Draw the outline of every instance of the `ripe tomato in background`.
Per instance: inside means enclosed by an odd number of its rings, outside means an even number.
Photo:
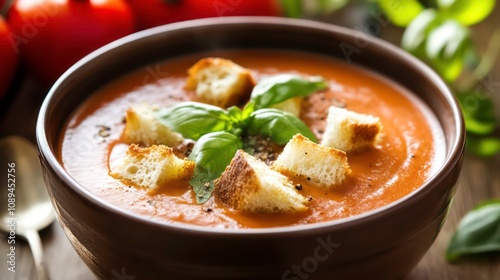
[[[8,88],[15,73],[16,68],[18,60],[18,54],[13,47],[9,39],[9,30],[5,21],[1,15],[0,18],[0,100],[4,96]]]
[[[281,11],[278,1],[274,0],[128,0],[136,15],[137,26],[139,30],[148,28],[164,24],[186,20],[201,18],[227,16],[249,16],[253,15],[268,16],[281,16]]]
[[[32,72],[45,83],[52,83],[66,70],[73,64],[92,51],[114,40],[134,32],[135,23],[132,11],[124,0],[19,0],[14,2],[8,13],[8,23],[11,29],[14,49],[20,51],[28,70]]]

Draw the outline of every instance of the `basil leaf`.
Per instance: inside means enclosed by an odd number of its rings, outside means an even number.
[[[483,157],[491,157],[496,155],[500,153],[500,138],[492,137],[475,137],[471,135],[466,136],[467,141],[466,142],[466,146],[467,150],[478,156]]]
[[[327,88],[329,86],[324,79],[320,77],[312,77],[305,79],[295,75],[285,74],[278,75],[266,78],[259,82],[253,89],[251,96],[251,100],[255,102],[255,109],[265,108],[281,102],[293,97],[306,96],[314,92]]]
[[[229,116],[233,123],[234,122],[238,122],[242,120],[242,111],[239,107],[235,106],[231,106],[233,107],[229,107],[227,110]]]
[[[457,97],[463,112],[466,128],[468,132],[480,135],[486,135],[491,133],[495,130],[497,123],[495,113],[495,107],[491,97],[489,94],[479,91],[475,91],[473,92],[465,92],[457,94]]]
[[[441,57],[438,57],[429,61],[429,65],[437,72],[439,73],[442,78],[446,81],[450,83],[454,82],[459,76],[462,72],[465,63],[464,58],[465,54],[463,52],[459,52],[450,59],[445,59]]]
[[[483,0],[479,1],[475,0],[437,0],[437,3],[440,9],[447,14],[447,16],[455,19],[461,23],[465,25],[472,25],[480,22],[488,16],[494,9],[495,4],[496,0]]]
[[[255,110],[255,102],[253,101],[249,101],[245,106],[242,111],[242,118],[245,120],[249,118],[252,112],[253,113]]]
[[[274,143],[281,145],[285,144],[296,134],[300,133],[311,140],[317,143],[317,139],[310,129],[298,118],[291,114],[277,109],[265,108],[267,109],[261,109],[256,111],[251,114],[247,130],[248,135],[254,135],[259,134],[265,137],[269,137]]]
[[[242,132],[242,128],[241,127],[242,125],[245,121],[242,115],[242,111],[239,107],[235,106],[233,106],[229,108],[228,107],[227,111],[232,123],[234,124],[234,129],[230,131],[233,134],[240,136]]]
[[[242,148],[243,144],[239,137],[227,132],[221,131],[219,132],[214,132],[203,135],[196,143],[189,157],[189,160],[194,161],[196,164],[193,176],[190,181],[191,186],[196,194],[196,199],[199,204],[206,202],[210,197],[214,188],[214,180],[219,177],[230,163],[237,150]]]
[[[408,26],[403,34],[402,39],[401,46],[406,50],[413,53],[417,53],[423,47],[428,35],[429,31],[441,21],[441,20],[436,10],[432,9],[426,9],[417,16]]]
[[[460,75],[469,52],[473,51],[473,46],[470,34],[467,28],[461,25],[455,20],[450,19],[443,22],[431,30],[426,41],[426,57],[430,60],[430,64],[439,72],[444,79],[450,82],[454,81]]]
[[[392,22],[397,26],[401,27],[405,27],[416,17],[425,9],[420,2],[416,0],[378,0],[379,4],[382,9]]]
[[[494,200],[486,201],[478,205],[470,212],[463,217],[459,224],[446,252],[446,256],[449,261],[455,261],[460,257],[467,254],[475,254],[496,251],[500,251],[500,200],[496,199]]]
[[[469,32],[467,28],[461,25],[455,20],[447,20],[435,28],[430,32],[427,40],[426,49],[427,54],[429,58],[435,58],[439,56],[446,58],[450,58],[465,44],[470,43],[470,36]]]
[[[162,124],[190,139],[197,140],[203,135],[211,132],[220,131],[231,131],[233,128],[233,123],[227,111],[215,106],[196,102],[183,102],[174,106],[160,109],[154,114]]]

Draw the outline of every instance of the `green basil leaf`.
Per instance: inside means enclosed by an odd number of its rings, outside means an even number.
[[[477,58],[476,51],[473,46],[472,39],[468,38],[462,44],[458,45],[458,49],[448,57],[443,56],[439,56],[433,59],[427,58],[429,65],[435,69],[447,82],[451,83],[455,81],[463,72],[463,68],[468,67],[473,68],[477,63]],[[447,50],[449,52],[454,51],[448,47]]]
[[[233,121],[240,121],[242,118],[242,111],[239,107],[235,106],[232,106],[227,109],[228,114]]]
[[[214,180],[219,177],[230,163],[237,150],[242,148],[243,145],[241,139],[237,136],[227,132],[221,131],[206,134],[199,138],[199,139],[194,146],[188,160],[194,161],[196,164],[193,176],[190,181],[191,186],[196,194],[196,199],[199,204],[206,202],[210,197],[214,188]]]
[[[455,19],[461,23],[465,25],[472,25],[480,22],[486,18],[494,9],[495,4],[496,0],[483,0],[479,1],[475,0],[437,0],[437,3],[440,9],[447,14],[447,16]]]
[[[239,128],[240,124],[244,121],[244,119],[242,115],[242,111],[239,107],[235,106],[234,106],[227,108],[228,115],[230,119],[231,123],[235,124],[233,125]]]
[[[500,153],[500,138],[492,137],[475,137],[471,135],[467,135],[466,146],[467,150],[478,156],[483,157],[491,157],[496,155]]]
[[[265,108],[267,109],[261,109],[256,111],[251,114],[247,130],[248,135],[254,135],[259,134],[265,137],[269,137],[275,144],[283,145],[287,143],[292,137],[298,133],[300,133],[304,136],[317,143],[317,139],[310,129],[298,118],[291,114],[277,109]]]
[[[173,130],[181,134],[186,138],[197,140],[203,135],[211,132],[220,131],[230,131],[234,129],[234,124],[227,111],[215,106],[196,102],[183,102],[174,106],[160,109],[155,114],[155,115],[161,123]]]
[[[423,5],[417,0],[378,0],[379,4],[382,9],[394,25],[401,27],[405,27],[423,11],[424,9]]]
[[[245,106],[242,111],[242,119],[246,120],[247,119],[250,117],[251,113],[253,113],[255,110],[255,102],[253,101],[249,101]]]
[[[466,44],[470,44],[471,40],[470,35],[468,29],[460,24],[454,20],[447,20],[443,22],[443,23],[436,27],[430,32],[427,40],[426,49],[427,56],[432,59],[440,56],[444,58],[451,58],[461,48]]]
[[[453,82],[461,74],[466,60],[470,52],[473,52],[473,44],[468,29],[454,20],[447,20],[430,31],[426,43],[426,56],[431,64],[441,75],[446,81]]]
[[[497,123],[495,113],[495,107],[491,96],[481,91],[474,91],[472,92],[465,92],[457,94],[457,97],[463,113],[467,132],[479,135],[487,135],[493,132],[496,128]]]
[[[432,28],[440,23],[441,19],[438,14],[436,10],[432,9],[426,9],[417,16],[408,26],[403,34],[401,44],[404,49],[408,51],[413,53],[417,53],[419,49],[423,48],[429,32]]]
[[[447,59],[441,58],[443,57],[438,57],[434,59],[429,59],[429,64],[432,68],[438,72],[443,79],[450,83],[456,80],[462,72],[465,64],[464,55],[461,51],[451,58]]]
[[[500,200],[497,199],[484,202],[480,204],[462,218],[450,243],[446,252],[446,256],[449,261],[455,261],[460,257],[467,254],[475,254],[496,251],[500,251]]]
[[[251,95],[251,100],[255,102],[255,109],[265,108],[281,102],[293,97],[306,96],[314,92],[327,88],[328,86],[327,82],[322,77],[309,77],[307,80],[295,75],[284,74],[279,75],[266,78],[259,82],[254,88]]]

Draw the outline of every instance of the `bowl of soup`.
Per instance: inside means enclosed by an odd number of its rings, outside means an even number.
[[[163,26],[137,33],[114,42],[89,55],[69,69],[54,85],[41,108],[37,126],[37,141],[48,192],[63,230],[82,259],[99,279],[111,279],[118,274],[143,279],[398,279],[408,274],[430,247],[443,225],[454,194],[464,151],[464,126],[459,106],[447,86],[432,70],[407,53],[383,41],[340,27],[303,20],[259,17],[237,17],[233,18],[198,20]],[[257,108],[251,108],[252,113],[245,114],[254,93],[266,79],[286,75],[310,79],[321,76],[322,86],[303,95],[292,122],[312,135],[311,147],[320,147],[328,131],[341,126],[330,123],[329,108],[343,108],[361,115],[373,117],[382,128],[376,141],[359,151],[335,151],[348,167],[344,179],[334,186],[318,187],[308,177],[287,179],[291,190],[302,199],[300,211],[283,211],[277,206],[257,208],[217,198],[218,189],[244,185],[240,174],[252,174],[261,189],[274,187],[267,175],[249,172],[247,167],[222,168],[224,180],[214,179],[213,192],[200,202],[200,194],[192,180],[178,184],[164,184],[159,192],[112,176],[116,166],[126,158],[132,146],[141,151],[152,146],[124,140],[124,130],[130,123],[127,113],[134,105],[146,104],[159,110],[205,101],[187,83],[193,65],[206,58],[219,58],[233,62],[250,75],[253,83],[250,95],[214,110],[249,116],[257,115]],[[286,143],[276,144],[277,150],[265,154],[247,150],[244,141],[251,141],[241,129],[226,130],[243,139],[238,154],[253,154],[266,171],[280,155]],[[175,154],[179,159],[190,161],[189,153],[201,150],[193,147],[206,138],[183,139]],[[295,156],[301,169],[307,160],[313,163],[323,161],[323,155],[309,160],[307,153]],[[213,162],[225,156],[228,150],[223,146],[212,151]],[[219,134],[216,124],[200,125],[193,122],[196,128]],[[275,127],[261,133],[277,143]],[[282,92],[293,92],[303,84],[296,82]],[[185,110],[174,116],[173,121],[193,112]],[[253,131],[248,123],[241,120],[243,131]],[[193,135],[191,129],[185,129],[182,136]],[[277,196],[267,201],[272,205],[281,197]],[[263,109],[278,114],[276,109]],[[290,129],[286,124],[279,131]],[[189,148],[184,158],[181,153]]]

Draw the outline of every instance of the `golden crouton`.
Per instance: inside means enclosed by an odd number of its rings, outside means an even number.
[[[255,84],[255,82],[248,70],[234,63],[230,60],[221,58],[204,58],[199,61],[188,70],[189,76],[187,80],[186,89],[195,91],[198,98],[202,102],[225,108],[238,104],[248,99]]]
[[[247,212],[268,213],[289,213],[306,211],[308,200],[298,193],[291,182],[283,175],[271,169],[264,163],[259,160],[239,149],[229,165],[216,183],[215,190],[215,194],[216,200],[239,211]]]
[[[122,135],[122,139],[129,144],[133,143],[148,146],[155,144],[160,144],[170,146],[174,146],[182,143],[184,139],[182,135],[171,130],[154,117],[152,108],[146,105],[139,105],[131,107],[127,110],[125,118],[126,125]]]
[[[341,108],[331,106],[328,111],[327,123],[321,144],[321,145],[338,149],[346,152],[347,153],[361,151],[365,148],[375,146],[379,141],[381,137],[380,131],[383,129],[379,119],[370,115],[361,114]]]
[[[122,181],[124,184],[128,184],[152,190],[156,190],[161,187],[177,184],[189,181],[194,171],[195,163],[190,161],[177,158],[174,154],[172,148],[162,145],[155,145],[146,148],[142,148],[135,144],[131,144],[128,149],[126,156],[121,163],[110,172],[111,176]]]
[[[346,154],[342,151],[336,149],[321,146],[311,141],[300,134],[297,134],[287,143],[283,151],[273,164],[271,168],[287,176],[301,180],[304,180],[313,185],[328,189],[332,188],[342,183],[351,171],[349,167]]]

